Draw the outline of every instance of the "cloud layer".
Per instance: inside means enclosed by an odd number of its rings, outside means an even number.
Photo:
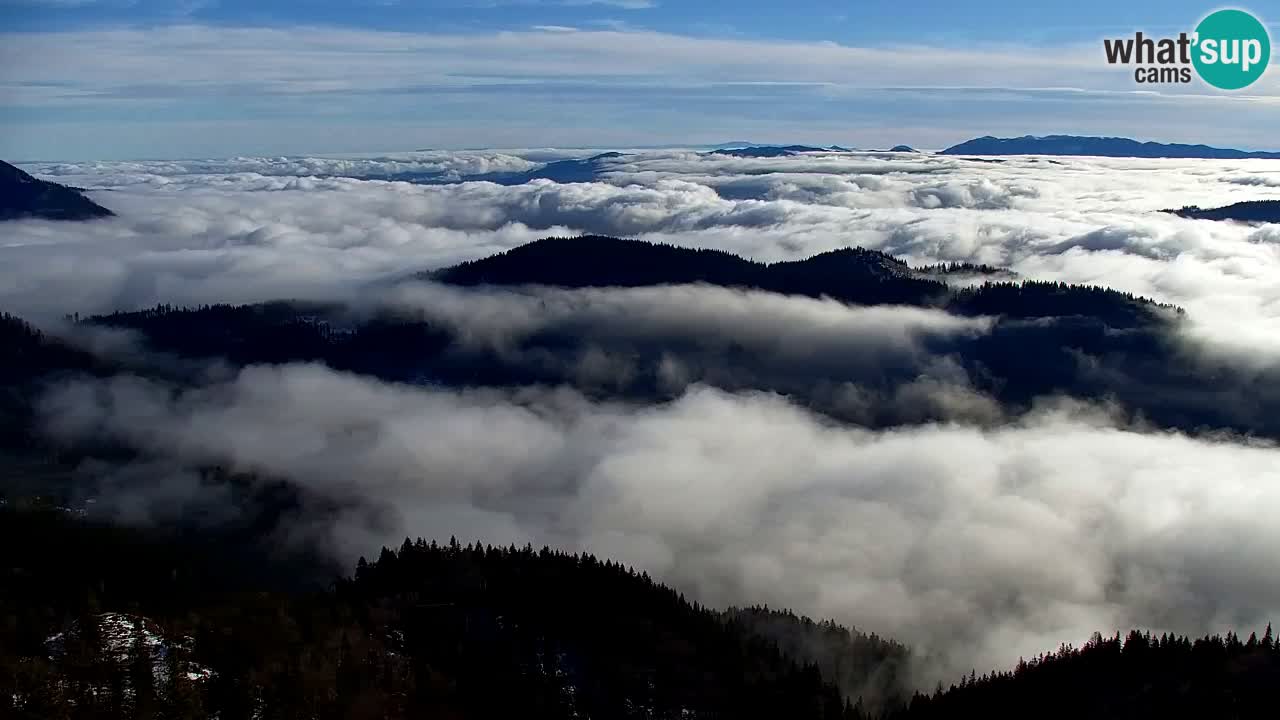
[[[1012,158],[996,164],[924,155],[831,154],[772,159],[712,157],[690,152],[643,153],[605,161],[596,182],[567,184],[539,181],[512,187],[483,183],[424,186],[333,177],[415,165],[454,174],[499,167],[516,168],[558,155],[512,153],[418,154],[372,158],[240,159],[224,162],[32,165],[30,171],[104,191],[94,197],[121,214],[119,219],[80,227],[34,222],[10,224],[0,276],[0,303],[22,312],[83,312],[160,302],[202,302],[332,294],[400,273],[472,259],[551,233],[586,231],[718,248],[762,260],[790,259],[849,245],[881,249],[914,262],[969,261],[1010,267],[1027,277],[1106,285],[1187,307],[1197,341],[1242,352],[1280,348],[1280,288],[1272,280],[1280,271],[1280,248],[1273,228],[1180,219],[1157,210],[1191,204],[1211,206],[1249,199],[1280,198],[1280,173],[1267,161],[1208,161]]]
[[[127,377],[66,385],[47,398],[43,411],[51,432],[64,440],[122,438],[167,471],[139,485],[128,472],[102,473],[107,507],[160,522],[223,501],[185,469],[209,463],[293,481],[349,510],[331,525],[291,528],[303,541],[329,547],[347,558],[408,534],[583,548],[642,567],[709,604],[765,602],[857,624],[913,643],[924,658],[922,681],[951,677],[970,668],[1004,667],[1056,644],[1131,626],[1196,633],[1260,625],[1280,610],[1280,586],[1271,570],[1280,535],[1264,509],[1280,501],[1275,449],[1120,430],[1086,407],[1049,409],[994,431],[947,424],[872,433],[835,426],[774,396],[696,388],[668,405],[645,407],[593,403],[570,391],[454,392],[391,385],[314,366],[250,367],[228,382],[175,393],[160,385]]]
[[[67,384],[44,398],[45,429],[67,442],[117,437],[142,450],[138,464],[86,466],[102,491],[100,506],[133,521],[164,521],[195,507],[226,507],[226,498],[199,479],[195,467],[218,464],[291,480],[344,509],[338,520],[303,518],[290,532],[350,557],[409,534],[584,548],[640,566],[713,605],[767,602],[837,619],[913,642],[929,660],[922,679],[1003,666],[1063,642],[1133,626],[1197,633],[1262,625],[1280,609],[1273,559],[1280,537],[1264,511],[1280,502],[1274,446],[1140,430],[1112,419],[1109,409],[1057,397],[1022,415],[970,390],[969,378],[930,343],[988,333],[992,322],[915,309],[844,307],[832,302],[703,288],[475,293],[389,281],[554,234],[598,232],[727,250],[761,260],[791,259],[850,244],[885,250],[918,263],[965,261],[1009,266],[1024,277],[1102,284],[1184,306],[1189,312],[1180,348],[1222,379],[1193,389],[1248,416],[1271,400],[1232,394],[1280,365],[1280,235],[1276,227],[1189,220],[1158,212],[1161,208],[1280,198],[1280,171],[1267,162],[1011,158],[992,163],[926,155],[863,153],[748,159],[667,150],[608,159],[592,183],[418,185],[360,178],[402,170],[466,174],[574,156],[554,150],[110,164],[39,164],[29,170],[86,188],[118,217],[90,223],[11,222],[0,239],[0,307],[40,319],[150,305],[308,298],[411,308],[496,352],[519,352],[519,338],[574,329],[626,343],[721,342],[779,378],[820,364],[902,370],[907,380],[878,405],[929,410],[894,421],[949,420],[876,432],[843,426],[777,396],[724,382],[736,392],[712,389],[726,368],[664,364],[672,401],[654,406],[600,401],[571,390],[541,387],[456,391],[392,385],[315,366],[250,367],[221,381],[182,390],[129,376]],[[580,388],[626,375],[627,357],[584,353],[575,367]],[[850,409],[872,400],[854,393],[842,399]]]

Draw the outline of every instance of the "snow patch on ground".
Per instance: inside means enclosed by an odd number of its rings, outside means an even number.
[[[189,652],[193,640],[188,637],[173,639],[166,638],[156,623],[144,617],[122,613],[106,612],[95,616],[104,656],[121,663],[128,662],[137,646],[146,652],[152,661],[153,676],[158,684],[168,680],[170,654],[176,652],[181,655]],[[73,625],[67,632],[55,634],[46,639],[45,645],[51,659],[57,660],[65,655],[67,640],[81,632],[79,625]],[[187,681],[202,682],[211,678],[215,674],[210,668],[188,661],[181,661],[180,665]]]

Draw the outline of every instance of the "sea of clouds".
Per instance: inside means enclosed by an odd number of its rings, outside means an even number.
[[[6,226],[0,270],[0,305],[29,314],[96,311],[166,302],[250,301],[283,297],[329,297],[404,273],[473,259],[553,233],[601,233],[723,249],[764,261],[798,258],[850,244],[887,251],[915,263],[964,261],[1006,266],[1030,278],[1101,284],[1178,304],[1189,311],[1203,337],[1247,351],[1262,345],[1280,347],[1275,324],[1280,316],[1280,228],[1183,219],[1158,211],[1185,205],[1215,206],[1244,200],[1280,198],[1280,170],[1271,161],[1147,160],[1087,158],[1007,158],[995,163],[922,154],[829,153],[770,159],[710,156],[692,151],[642,152],[602,161],[596,182],[561,184],[541,179],[516,187],[476,181],[432,186],[362,179],[417,167],[457,175],[526,169],[572,151],[411,152],[396,158],[241,158],[226,160],[28,165],[26,170],[90,190],[94,199],[118,212],[119,218],[82,226],[28,220]]]
[[[103,473],[104,504],[131,521],[161,521],[183,506],[218,502],[187,470],[210,462],[291,479],[355,509],[324,527],[298,527],[298,536],[349,559],[406,535],[559,545],[631,562],[708,604],[778,604],[897,637],[929,657],[928,680],[1005,666],[1059,644],[1135,627],[1191,633],[1254,629],[1280,616],[1279,536],[1272,515],[1280,503],[1280,450],[1263,441],[1150,431],[1113,417],[1106,406],[1062,398],[1016,417],[964,387],[933,361],[899,405],[960,407],[939,422],[877,430],[842,424],[771,393],[718,390],[673,376],[678,397],[658,406],[604,400],[566,388],[456,390],[396,385],[308,365],[253,367],[184,390],[133,377],[70,382],[51,391],[41,408],[49,433],[64,440],[121,437],[170,469],[159,486],[123,469]],[[592,153],[512,150],[378,156],[27,165],[33,174],[84,188],[118,217],[85,223],[9,222],[0,227],[0,307],[45,323],[62,315],[175,304],[301,298],[410,305],[495,347],[551,323],[626,324],[620,336],[723,337],[778,366],[850,363],[904,367],[930,337],[985,332],[990,321],[906,308],[848,308],[832,302],[707,288],[608,289],[528,295],[388,284],[419,271],[482,257],[550,234],[600,233],[721,249],[768,262],[854,245],[883,250],[916,264],[961,261],[1006,266],[1026,278],[1106,285],[1184,307],[1186,347],[1236,374],[1280,368],[1280,227],[1182,219],[1161,209],[1280,198],[1280,162],[1019,157],[988,161],[925,154],[827,153],[758,160],[678,151],[640,151],[600,161],[594,182],[414,184],[373,179],[403,172],[437,173],[448,179],[489,172],[524,172],[548,161]],[[586,358],[583,373],[617,374],[607,358]]]

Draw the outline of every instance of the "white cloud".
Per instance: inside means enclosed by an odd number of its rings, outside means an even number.
[[[1271,568],[1280,537],[1257,508],[1277,505],[1276,448],[1119,429],[1098,409],[1046,409],[1012,422],[941,358],[923,358],[929,370],[894,390],[899,407],[974,421],[871,433],[838,426],[772,396],[693,389],[671,404],[647,408],[591,402],[571,392],[530,388],[459,393],[393,386],[312,367],[250,368],[231,381],[174,396],[146,382],[123,379],[65,386],[48,401],[51,424],[64,437],[122,434],[155,454],[158,467],[217,461],[289,477],[343,501],[386,501],[400,520],[394,527],[370,527],[360,511],[325,529],[325,539],[354,554],[409,533],[579,547],[637,564],[708,602],[786,605],[900,637],[938,654],[938,672],[998,667],[1090,633],[1134,626],[1198,633],[1260,625],[1280,610],[1280,589]],[[1280,238],[1275,227],[1188,220],[1157,212],[1161,208],[1279,197],[1271,162],[1015,158],[989,164],[944,157],[825,154],[763,160],[658,151],[612,160],[596,183],[423,186],[326,176],[411,169],[467,173],[565,157],[559,150],[31,166],[31,170],[86,187],[119,217],[93,223],[6,222],[0,248],[0,307],[52,315],[149,304],[261,300],[282,297],[354,298],[411,305],[494,346],[549,327],[584,326],[638,337],[689,338],[719,333],[764,362],[800,366],[819,355],[851,363],[914,358],[926,338],[984,332],[987,323],[922,310],[845,307],[826,301],[700,288],[475,293],[427,285],[386,289],[378,281],[489,254],[549,234],[591,230],[728,250],[764,260],[789,259],[851,244],[880,248],[920,262],[963,260],[1011,266],[1024,276],[1110,285],[1188,307],[1187,342],[1233,375],[1280,365]],[[130,518],[187,502],[215,502],[176,469],[162,486],[136,486],[131,472],[107,473],[113,504]],[[617,359],[600,353],[579,359],[583,383],[618,371]],[[677,390],[699,376],[673,360],[661,370]],[[854,408],[874,401],[853,388],[836,388],[831,402]]]
[[[315,176],[382,177],[407,173],[438,174],[440,181],[457,181],[461,176],[500,172],[519,172],[538,167],[539,163],[514,154],[489,151],[444,151],[425,150],[397,154],[393,157],[242,157],[214,160],[182,160],[102,163],[98,162],[45,163],[32,165],[32,169],[51,178],[78,177],[91,180],[100,187],[141,182],[164,183],[166,178],[189,175],[254,174],[270,176]]]
[[[459,331],[476,334],[475,340],[491,344],[513,343],[536,332],[563,324],[628,338],[658,337],[670,340],[722,335],[727,343],[739,343],[749,350],[785,361],[836,355],[849,364],[887,350],[913,352],[921,337],[978,334],[988,330],[988,319],[953,316],[934,309],[899,307],[855,307],[825,298],[794,297],[707,286],[677,286],[622,288],[487,290],[477,291],[429,283],[410,283],[386,289],[370,299],[396,307],[413,309],[428,319]]]
[[[329,28],[234,28],[188,25],[157,28],[92,30],[54,33],[10,33],[4,35],[4,95],[11,103],[72,102],[74,98],[35,97],[29,87],[52,86],[90,89],[99,98],[191,97],[199,93],[226,92],[281,96],[350,90],[366,93],[428,86],[455,87],[511,80],[585,79],[621,87],[652,85],[695,88],[717,83],[758,82],[826,84],[836,88],[895,88],[904,90],[990,88],[990,77],[999,77],[1001,90],[1081,89],[1132,92],[1132,78],[1100,62],[1093,45],[1067,46],[1053,49],[1022,47],[936,48],[919,46],[863,47],[826,42],[786,42],[696,37],[648,31],[509,32],[463,35],[371,31]],[[1217,104],[1232,102],[1231,96],[1204,96]],[[38,51],[53,44],[63,49],[54,55]]]
[[[977,135],[1068,131],[1086,134],[1129,134],[1170,140],[1263,146],[1280,116],[1280,77],[1266,76],[1246,94],[1208,93],[1198,84],[1137,91],[1130,72],[1104,63],[1097,42],[1054,46],[980,45],[953,47],[847,45],[828,41],[771,41],[739,37],[711,37],[575,22],[580,31],[397,32],[325,27],[227,27],[194,24],[49,32],[0,33],[0,103],[14,112],[0,136],[0,156],[16,159],[96,157],[186,157],[199,154],[359,151],[412,146],[465,147],[523,144],[581,144],[720,142],[728,135],[811,141],[940,147]]]
[[[727,250],[760,260],[792,259],[851,244],[884,250],[918,263],[968,261],[1008,266],[1028,277],[1107,285],[1187,307],[1192,338],[1208,346],[1255,355],[1280,353],[1280,249],[1271,231],[1237,224],[1183,219],[1157,211],[1189,204],[1211,206],[1280,196],[1270,184],[1272,161],[1135,160],[1091,158],[1009,158],[997,164],[926,155],[907,158],[833,153],[774,159],[749,159],[673,151],[630,155],[606,162],[604,174],[594,183],[567,184],[539,181],[511,188],[482,182],[433,187],[292,175],[287,173],[370,173],[415,168],[455,174],[530,167],[527,150],[503,152],[390,154],[373,158],[242,158],[226,161],[33,165],[28,168],[72,184],[102,188],[94,197],[121,213],[118,219],[84,225],[31,222],[10,223],[0,268],[0,302],[19,311],[69,312],[162,301],[201,302],[335,293],[394,275],[479,257],[547,234],[578,231],[635,236]]]
[[[208,462],[289,478],[352,509],[336,524],[298,530],[350,557],[409,534],[581,548],[637,565],[713,606],[760,601],[858,625],[911,642],[934,662],[921,671],[950,680],[967,669],[1003,667],[1062,642],[1137,626],[1194,634],[1261,625],[1280,611],[1280,583],[1271,570],[1280,532],[1263,509],[1280,503],[1277,449],[1118,430],[1088,412],[1050,410],[997,430],[941,424],[874,433],[837,427],[773,396],[695,389],[671,404],[645,408],[593,403],[565,391],[447,392],[389,385],[312,366],[251,367],[227,383],[173,395],[166,389],[128,378],[74,384],[57,390],[45,404],[50,427],[63,438],[118,436],[177,466]],[[187,487],[190,477],[174,472],[170,487],[136,486],[103,472],[111,489],[102,501],[158,514],[176,498],[210,502]],[[370,527],[365,518],[390,515],[390,527]]]

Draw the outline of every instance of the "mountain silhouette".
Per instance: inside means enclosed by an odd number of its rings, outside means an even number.
[[[9,220],[25,218],[37,218],[55,220],[82,220],[113,216],[112,212],[84,196],[80,190],[60,184],[38,179],[10,164],[0,160],[0,220]]]
[[[945,149],[939,154],[948,155],[1054,155],[1153,158],[1245,159],[1249,158],[1280,159],[1280,153],[1246,151],[1213,147],[1205,145],[1166,144],[1115,137],[1094,137],[1065,135],[1033,136],[1028,135],[1015,138],[998,138],[989,136],[973,139]]]
[[[1142,326],[1159,320],[1170,307],[1110,289],[1049,282],[988,282],[974,288],[954,289],[940,279],[938,266],[915,269],[889,254],[861,248],[842,248],[800,260],[763,264],[718,250],[698,249],[602,236],[545,238],[486,258],[415,276],[454,285],[544,285],[571,288],[594,287],[628,287],[698,283],[812,297],[828,297],[848,303],[870,305],[894,304],[945,308],[958,313],[1034,317],[1081,315],[1103,319],[1115,327]],[[958,273],[969,267],[974,274],[1008,278],[999,269],[982,266],[957,266]]]
[[[1187,206],[1176,210],[1172,209],[1163,211],[1186,218],[1216,220],[1231,220],[1250,223],[1280,223],[1280,201],[1267,200],[1265,201],[1247,201],[1216,208],[1201,208],[1197,206]]]
[[[856,248],[837,249],[804,260],[762,264],[718,250],[697,249],[600,236],[542,239],[490,257],[424,275],[428,278],[454,285],[547,285],[572,288],[617,286],[622,287],[699,283],[813,297],[827,296],[847,302],[863,304],[933,304],[946,296],[948,289],[944,283],[919,277],[904,262],[880,252]]]
[[[580,236],[537,240],[492,256],[419,276],[455,285],[547,285],[572,288],[617,286],[626,287],[703,282],[718,285],[735,285],[759,272],[761,265],[723,251],[688,248],[601,236]]]

